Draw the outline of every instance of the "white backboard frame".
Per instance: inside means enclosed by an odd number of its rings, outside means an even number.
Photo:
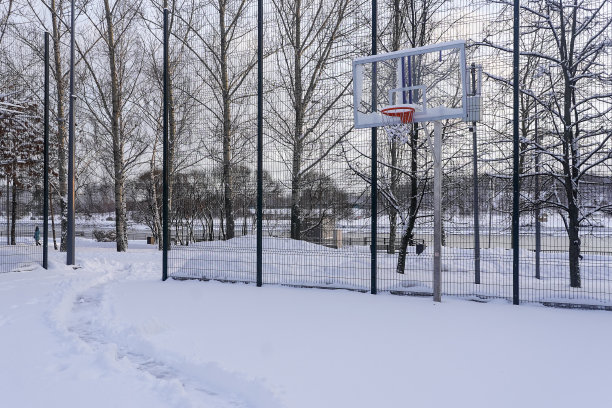
[[[467,108],[468,104],[467,97],[468,86],[466,74],[466,40],[457,40],[448,42],[392,52],[388,53],[361,57],[353,60],[353,100],[354,122],[355,128],[363,128],[382,127],[386,124],[379,111],[386,106],[373,106],[373,112],[369,113],[359,112],[359,106],[361,102],[363,82],[362,73],[364,64],[368,64],[402,58],[417,55],[455,49],[459,50],[459,65],[461,81],[462,103],[460,108],[456,108],[440,106],[433,107],[427,106],[425,94],[423,107],[415,111],[413,122],[431,122],[448,119],[456,119],[467,120],[468,116]],[[428,84],[417,84],[411,88],[423,87]],[[390,95],[400,88],[387,90]]]

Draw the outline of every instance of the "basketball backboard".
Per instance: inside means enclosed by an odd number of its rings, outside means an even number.
[[[412,122],[429,122],[454,118],[468,120],[468,79],[466,75],[466,64],[465,41],[460,40],[358,58],[353,60],[354,114],[355,128],[363,128],[384,126],[388,121],[384,121],[380,110],[390,106],[407,105],[416,106]],[[398,123],[400,119],[394,118]]]

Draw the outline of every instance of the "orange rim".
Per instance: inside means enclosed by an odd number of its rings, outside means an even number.
[[[402,123],[406,124],[407,123],[411,123],[413,119],[414,111],[415,113],[415,108],[403,106],[398,106],[394,107],[389,107],[381,110],[381,113],[385,115],[395,117],[399,117]]]

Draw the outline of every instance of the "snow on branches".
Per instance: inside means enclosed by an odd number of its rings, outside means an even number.
[[[43,134],[41,126],[41,118],[36,104],[28,100],[19,100],[12,94],[0,93],[0,177],[7,178],[17,187],[27,187],[35,183],[35,179],[42,177],[42,158],[44,145]]]

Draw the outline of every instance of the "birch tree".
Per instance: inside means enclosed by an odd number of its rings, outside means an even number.
[[[213,162],[221,165],[222,171],[223,197],[224,239],[230,239],[235,237],[235,196],[236,196],[233,167],[249,158],[252,133],[245,130],[245,123],[251,120],[246,102],[253,100],[252,79],[251,73],[257,64],[257,55],[255,51],[255,19],[248,20],[251,0],[212,0],[201,2],[193,0],[178,16],[186,32],[175,28],[173,36],[189,50],[189,56],[182,62],[190,65],[191,81],[197,84],[182,89],[197,101],[205,119],[201,130],[204,135],[210,135],[211,140],[200,146],[206,150],[207,158]]]
[[[43,0],[39,1],[29,0],[24,2],[20,10],[20,18],[30,22],[33,27],[29,30],[20,32],[23,44],[32,49],[42,60],[42,44],[39,39],[38,35],[30,35],[40,32],[40,26],[50,33],[51,62],[50,71],[52,83],[51,102],[51,136],[54,140],[51,154],[52,160],[53,176],[50,180],[51,196],[56,195],[59,203],[61,220],[60,251],[66,251],[67,221],[67,136],[68,112],[67,105],[68,101],[67,89],[68,77],[70,68],[64,52],[70,33],[70,27],[63,18],[68,15],[71,1],[63,0]],[[53,202],[51,201],[51,209],[53,209]]]
[[[270,111],[266,119],[281,162],[290,175],[291,207],[291,239],[301,239],[303,231],[302,224],[304,217],[300,203],[304,187],[305,175],[316,169],[351,131],[352,126],[344,121],[340,114],[341,108],[348,108],[347,97],[351,89],[351,82],[349,73],[338,68],[338,64],[351,58],[356,51],[353,47],[342,46],[353,42],[352,34],[357,30],[357,24],[353,24],[359,3],[348,0],[316,1],[291,0],[272,0],[276,27],[280,37],[277,51],[273,58],[278,75],[271,79],[272,89],[269,93],[267,107]]]
[[[146,146],[146,140],[143,135],[136,97],[143,66],[142,55],[142,43],[137,33],[137,25],[142,5],[141,1],[118,0],[112,3],[108,0],[103,0],[90,6],[85,13],[93,34],[86,37],[78,48],[83,58],[87,75],[86,89],[83,100],[87,108],[91,126],[89,131],[100,148],[98,152],[102,166],[113,180],[114,186],[116,236],[117,252],[126,251],[128,246],[127,235],[127,218],[125,184],[129,172],[139,161]],[[85,54],[83,50],[91,50]]]
[[[187,10],[192,0],[177,1],[173,0],[154,1],[148,11],[154,10],[150,15],[145,13],[144,22],[150,34],[144,42],[145,66],[143,72],[143,84],[140,88],[139,97],[143,121],[151,135],[150,154],[148,162],[149,168],[148,174],[150,178],[148,185],[151,186],[149,208],[158,210],[151,214],[152,233],[158,244],[159,251],[163,248],[162,223],[162,208],[161,203],[162,189],[156,180],[161,168],[163,117],[163,75],[163,25],[162,8],[169,8],[169,38],[168,85],[168,101],[169,149],[167,159],[167,165],[169,169],[169,181],[168,185],[169,199],[168,206],[171,214],[174,203],[174,181],[178,174],[187,170],[198,162],[197,153],[202,147],[192,139],[198,138],[196,127],[196,117],[198,101],[194,96],[193,88],[200,89],[193,85],[189,69],[190,52],[186,45],[189,28],[177,15],[183,8]]]

